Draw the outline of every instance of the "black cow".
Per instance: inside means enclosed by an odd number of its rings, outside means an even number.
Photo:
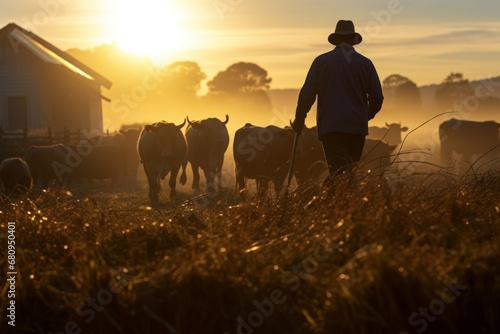
[[[199,121],[193,122],[187,119],[189,125],[186,131],[186,138],[188,146],[188,161],[190,162],[193,172],[193,182],[192,187],[196,192],[200,192],[199,185],[200,176],[198,168],[203,170],[206,180],[206,185],[205,187],[207,192],[215,192],[215,178],[218,178],[218,183],[219,191],[221,188],[221,175],[224,158],[225,153],[229,144],[229,136],[226,125],[230,119],[227,114],[224,123],[216,118],[210,118]]]
[[[8,196],[18,195],[22,193],[27,190],[31,190],[32,184],[32,180],[30,170],[28,165],[22,158],[14,157],[4,159],[0,165],[0,179],[4,186],[4,193]]]
[[[328,171],[321,142],[317,138],[316,127],[307,128],[305,126],[299,139],[301,145],[301,149],[296,158],[295,167],[295,176],[299,185],[309,181],[314,181],[322,174]],[[383,141],[366,138],[363,150],[362,157],[357,166],[363,170],[370,170],[373,172],[379,173],[389,167],[391,159],[391,154],[398,145],[389,145]]]
[[[408,131],[408,127],[402,127],[400,123],[395,123],[389,124],[386,121],[385,126],[386,127],[369,126],[369,134],[367,138],[377,140],[381,140],[385,141],[388,145],[398,145],[402,143],[402,132]]]
[[[448,163],[452,157],[453,153],[461,155],[461,160],[471,162],[475,158],[484,154],[499,144],[499,138],[500,124],[493,121],[480,122],[451,119],[440,124],[439,128],[439,132],[441,147],[441,159],[442,163]]]
[[[148,180],[149,188],[149,198],[152,205],[158,204],[158,196],[161,188],[160,179],[163,179],[170,173],[169,185],[171,189],[170,194],[171,199],[176,198],[176,179],[181,165],[183,170],[180,180],[180,184],[186,184],[186,178],[185,170],[187,163],[187,146],[185,138],[180,129],[185,125],[186,121],[179,125],[162,121],[154,124],[145,126],[140,135],[138,143],[138,152]]]
[[[134,183],[136,182],[137,171],[140,164],[139,156],[137,150],[137,143],[140,133],[140,129],[130,128],[131,129],[121,130],[115,134],[107,136],[102,136],[94,139],[92,144],[105,145],[112,145],[117,147],[122,152],[123,160],[122,179]]]
[[[101,180],[110,179],[113,185],[117,182],[118,178],[123,174],[124,167],[124,156],[121,148],[113,145],[68,145],[66,148],[68,152],[65,166],[60,170],[68,173],[68,176],[72,179],[85,179],[89,180],[96,179]]]
[[[383,172],[390,167],[391,162],[394,158],[392,155],[394,151],[398,145],[390,145],[384,141],[380,140],[375,140],[366,138],[363,150],[362,157],[358,164],[359,168],[366,171],[369,170],[373,173],[378,174]]]
[[[24,155],[25,160],[30,169],[34,184],[41,187],[46,188],[56,179],[60,185],[63,183],[63,178],[61,173],[59,173],[59,166],[65,166],[67,154],[68,152],[65,146],[61,144],[55,144],[57,145],[37,146],[32,146],[27,149]]]
[[[252,179],[256,179],[259,191],[263,190],[263,185],[268,183],[269,180],[273,181],[276,193],[280,192],[288,172],[295,133],[291,128],[281,128],[274,126],[260,127],[248,124],[237,130],[235,134],[233,146],[233,151],[235,163],[237,188],[241,191],[245,188],[245,178]]]

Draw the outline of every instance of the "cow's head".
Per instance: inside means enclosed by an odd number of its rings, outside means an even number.
[[[140,129],[134,128],[128,128],[130,129],[123,130],[123,129],[119,131],[120,135],[121,136],[122,136],[124,148],[127,149],[135,149],[136,144],[140,134]]]
[[[220,148],[225,151],[227,147],[229,140],[226,124],[228,123],[229,119],[228,115],[225,116],[225,121],[221,121],[216,118],[210,118],[199,121],[191,121],[187,118],[188,123],[193,129],[197,130],[202,131],[203,135],[203,140],[206,144],[212,148]]]
[[[160,177],[163,179],[173,167],[175,158],[177,138],[180,133],[180,129],[185,125],[186,121],[185,119],[184,122],[179,125],[162,121],[154,124],[145,126],[145,131],[156,134],[157,142],[161,157],[162,165],[160,173]]]
[[[404,132],[408,131],[409,128],[405,126],[406,127],[401,127],[401,123],[396,123],[388,124],[386,121],[385,123],[386,127],[392,131],[400,132]]]
[[[402,141],[402,132],[406,132],[409,128],[405,126],[403,127],[402,128],[401,123],[396,123],[388,124],[386,121],[385,123],[387,130],[387,134],[385,138],[384,139],[388,142],[392,144],[400,144]]]

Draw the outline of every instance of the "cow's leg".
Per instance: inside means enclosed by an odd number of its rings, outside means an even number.
[[[223,160],[221,160],[216,169],[216,173],[215,177],[217,178],[218,187],[219,191],[223,191],[222,178],[222,172]]]
[[[236,164],[235,169],[236,182],[235,187],[236,187],[236,191],[241,193],[245,187],[245,179],[240,166],[239,167],[237,162]]]
[[[204,170],[205,180],[206,178],[205,192],[208,193],[215,193],[216,190],[215,185],[215,180],[214,175],[215,177],[215,173],[214,171],[210,171]]]
[[[283,185],[286,177],[286,173],[284,176],[278,175],[280,176],[276,176],[273,180],[275,192],[277,197],[279,196],[283,188]]]
[[[149,192],[149,196],[150,202],[153,206],[159,203],[158,197],[159,193],[159,182],[157,173],[150,171],[144,165],[144,170],[147,178],[148,180]]]
[[[267,178],[258,177],[256,180],[257,194],[258,198],[263,199],[266,197],[266,193],[268,189],[269,184],[269,180]]]
[[[199,166],[191,162],[191,165],[193,173],[193,177],[192,188],[196,194],[200,193],[199,182],[200,181]]]
[[[170,175],[169,183],[170,189],[170,199],[173,200],[177,198],[176,187],[176,181],[180,166],[176,166],[178,167],[172,169]]]

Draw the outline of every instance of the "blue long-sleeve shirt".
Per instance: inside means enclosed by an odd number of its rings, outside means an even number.
[[[337,132],[368,135],[368,120],[374,117],[381,108],[383,100],[382,90],[379,78],[373,63],[367,58],[355,51],[353,47],[344,43],[330,51],[319,56],[313,61],[299,95],[295,118],[305,118],[318,95],[317,114],[317,130],[319,139],[324,135],[331,132]]]

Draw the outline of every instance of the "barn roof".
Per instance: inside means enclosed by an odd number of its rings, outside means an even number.
[[[16,43],[15,47],[23,46],[43,62],[61,66],[89,80],[94,81],[103,86],[109,89],[112,84],[112,82],[73,57],[41,38],[35,34],[24,29],[14,23],[10,23],[0,30],[0,38],[8,37],[10,41],[15,41]]]

